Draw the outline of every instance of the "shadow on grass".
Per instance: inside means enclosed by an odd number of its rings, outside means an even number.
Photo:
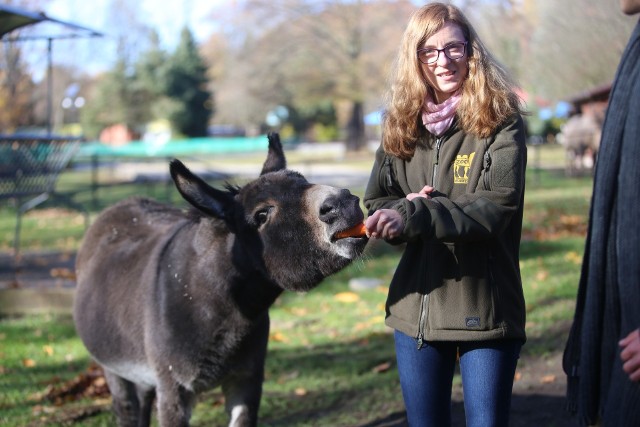
[[[543,253],[545,257],[554,254],[564,254],[569,251],[576,250],[576,245],[580,246],[583,242],[583,238],[577,237],[576,238],[538,241],[534,240],[522,240],[520,247],[520,256],[521,260],[540,257]]]

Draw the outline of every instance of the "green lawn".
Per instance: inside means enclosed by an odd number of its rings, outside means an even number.
[[[306,295],[285,292],[271,310],[272,325],[260,419],[260,426],[353,426],[384,417],[403,408],[395,366],[392,337],[383,322],[387,286],[400,254],[397,248],[378,243],[370,245],[365,257],[348,268],[329,278],[318,288]],[[521,258],[521,266],[528,312],[527,328],[529,339],[521,357],[538,357],[561,350],[572,317],[583,248],[591,186],[591,178],[568,178],[556,171],[530,169],[528,178]],[[55,425],[111,426],[115,422],[109,410],[108,396],[87,398],[71,392],[71,381],[85,378],[91,361],[75,334],[71,319],[67,316],[42,315],[0,319],[0,426]],[[75,249],[82,236],[81,216],[56,210],[47,219],[41,216],[45,210],[30,213],[25,224],[23,247],[30,249]],[[193,426],[226,425],[222,396],[218,389],[201,396],[192,419]],[[348,281],[355,277],[381,278],[384,285],[379,288],[355,292],[349,290]],[[12,209],[3,206],[0,210],[0,233],[3,242],[11,241],[13,229]],[[105,189],[100,202],[105,204],[123,196],[121,188],[116,196]],[[162,196],[164,186],[149,190]],[[78,218],[70,224],[59,217]],[[54,219],[62,223],[53,227]],[[130,187],[134,193],[141,188]],[[101,388],[98,380],[93,387]]]

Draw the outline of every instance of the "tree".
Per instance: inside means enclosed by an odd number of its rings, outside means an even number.
[[[152,118],[153,97],[148,85],[141,83],[137,76],[138,71],[136,65],[145,52],[150,52],[157,48],[158,42],[156,33],[139,20],[142,15],[141,4],[124,0],[109,0],[109,13],[106,17],[110,35],[117,41],[116,61],[110,70],[95,77],[87,96],[87,102],[81,113],[82,126],[86,137],[95,138],[106,127],[116,124],[123,124],[137,133],[142,133],[147,122]]]
[[[174,108],[174,102],[166,94],[166,84],[165,80],[169,65],[169,54],[161,48],[159,36],[156,31],[152,31],[150,35],[150,46],[148,50],[141,53],[134,65],[135,73],[133,84],[140,92],[140,101],[145,103],[148,107],[148,115],[147,120],[164,119],[168,118]]]
[[[409,1],[327,1],[293,0],[271,1],[251,0],[244,3],[243,19],[237,19],[243,26],[235,28],[235,34],[244,33],[244,37],[235,37],[243,42],[238,51],[242,53],[244,74],[248,76],[242,83],[248,87],[248,95],[243,98],[246,103],[257,102],[271,110],[281,104],[299,112],[319,110],[328,102],[333,104],[338,123],[344,130],[349,149],[356,150],[364,145],[364,112],[380,109],[382,95],[386,90],[387,76],[408,17],[414,7]]]
[[[142,133],[146,124],[152,117],[151,109],[153,96],[144,85],[140,84],[132,67],[128,62],[125,55],[121,55],[114,68],[98,78],[92,92],[89,96],[91,100],[82,111],[81,119],[86,137],[97,137],[104,128],[117,124],[123,124],[138,133]]]
[[[191,137],[206,136],[210,117],[212,113],[211,95],[207,87],[208,80],[207,75],[207,68],[199,54],[191,32],[186,26],[182,31],[179,44],[174,53],[169,57],[167,69],[164,78],[164,95],[174,101],[174,108],[169,113],[169,119],[176,131],[183,135]]]
[[[4,54],[0,62],[0,133],[7,133],[15,131],[18,128],[32,123],[33,115],[33,104],[31,95],[33,92],[35,85],[31,79],[22,58],[21,50],[18,47],[15,42],[8,42],[3,44]]]
[[[527,78],[540,94],[551,99],[563,99],[592,88],[612,81],[624,47],[637,20],[625,16],[609,3],[596,0],[567,0],[560,2],[549,0],[536,1],[538,22],[531,36],[532,59]]]

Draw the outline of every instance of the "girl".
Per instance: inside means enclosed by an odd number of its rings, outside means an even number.
[[[369,215],[365,223],[370,237],[384,239],[393,244],[407,243],[390,286],[386,307],[386,324],[394,329],[398,368],[409,424],[422,427],[450,425],[451,389],[456,361],[459,356],[467,426],[508,426],[513,380],[520,349],[525,340],[525,307],[519,268],[519,247],[522,224],[526,158],[525,131],[519,97],[507,72],[491,56],[459,9],[449,4],[431,3],[414,13],[404,33],[383,124],[382,144],[378,150],[364,199]]]

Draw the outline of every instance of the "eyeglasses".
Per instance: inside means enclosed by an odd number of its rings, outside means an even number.
[[[433,48],[425,48],[417,50],[417,57],[420,62],[424,64],[432,64],[437,62],[442,51],[449,59],[454,60],[461,58],[465,55],[466,48],[468,41],[463,42],[456,42],[448,45],[441,49]]]

